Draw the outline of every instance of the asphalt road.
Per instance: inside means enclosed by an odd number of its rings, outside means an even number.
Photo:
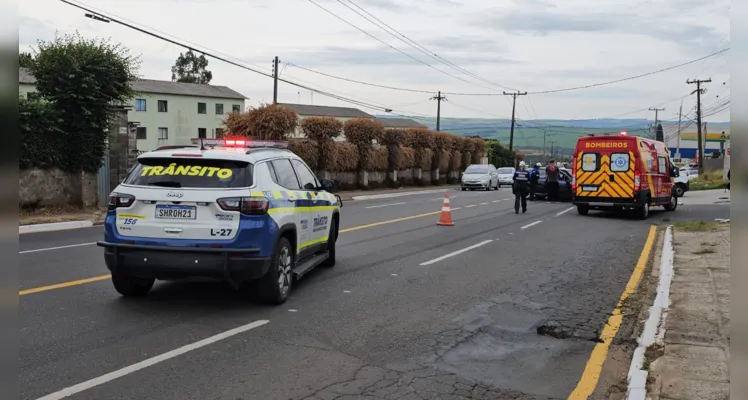
[[[729,218],[729,207],[722,205],[682,205],[675,213],[653,212],[650,221],[641,221],[592,212],[583,218],[567,203],[531,202],[528,214],[515,215],[509,189],[494,192],[451,192],[455,227],[436,226],[443,195],[436,193],[346,203],[341,212],[341,236],[338,243],[338,264],[334,269],[314,271],[298,282],[288,303],[277,307],[259,306],[246,291],[233,292],[221,283],[158,283],[148,298],[135,300],[120,299],[107,279],[101,249],[92,244],[102,236],[101,227],[26,235],[20,237],[20,390],[22,399],[62,399],[68,387],[71,399],[308,399],[566,398],[580,379],[598,334],[628,281],[652,223],[670,223],[680,219]],[[537,334],[541,326],[553,326],[557,337]]]

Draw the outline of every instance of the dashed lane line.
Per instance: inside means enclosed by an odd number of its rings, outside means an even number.
[[[523,230],[525,229],[541,223],[542,221],[538,220],[540,221],[536,221],[521,227],[522,231]]]
[[[366,209],[379,208],[393,206],[406,204],[406,202],[400,202],[398,203],[394,203],[379,205],[365,207]]]
[[[560,212],[555,215],[558,216],[559,216],[564,214],[574,209],[576,207],[571,207],[567,209]]]
[[[461,254],[474,249],[480,247],[493,241],[489,239],[474,245],[464,248],[431,260],[418,265],[423,266],[430,265],[448,258]]]
[[[176,357],[189,352],[212,344],[259,327],[260,327],[270,322],[267,320],[259,320],[218,334],[199,341],[181,347],[123,368],[98,377],[66,388],[42,397],[36,400],[59,400],[82,392],[149,367],[159,363]]]

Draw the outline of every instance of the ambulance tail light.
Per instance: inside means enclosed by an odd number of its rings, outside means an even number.
[[[577,188],[576,181],[576,177],[574,176],[572,176],[571,185],[570,183],[572,193],[575,193],[576,191],[576,186]]]
[[[122,193],[112,192],[109,197],[108,210],[114,210],[118,208],[125,208],[130,206],[135,202],[135,197],[131,195]]]
[[[269,202],[267,198],[263,197],[234,197],[230,198],[223,198],[216,200],[220,208],[226,211],[234,211],[246,215],[266,215],[269,208]]]
[[[640,183],[641,177],[640,179],[640,175],[638,172],[635,174],[634,181],[634,190],[636,191],[640,191]]]

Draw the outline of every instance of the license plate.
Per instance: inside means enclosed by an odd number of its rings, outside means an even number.
[[[594,192],[598,190],[598,187],[596,186],[583,186],[582,189],[583,191],[590,192]]]
[[[167,205],[157,205],[155,217],[162,219],[192,220],[196,219],[196,206]]]

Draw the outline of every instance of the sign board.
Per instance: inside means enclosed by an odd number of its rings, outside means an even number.
[[[704,136],[707,142],[725,142],[730,140],[730,134],[726,132],[727,133],[706,133]],[[698,133],[681,133],[681,139],[690,140],[698,140]]]
[[[127,134],[128,132],[128,131],[127,127],[119,127],[119,134]]]

